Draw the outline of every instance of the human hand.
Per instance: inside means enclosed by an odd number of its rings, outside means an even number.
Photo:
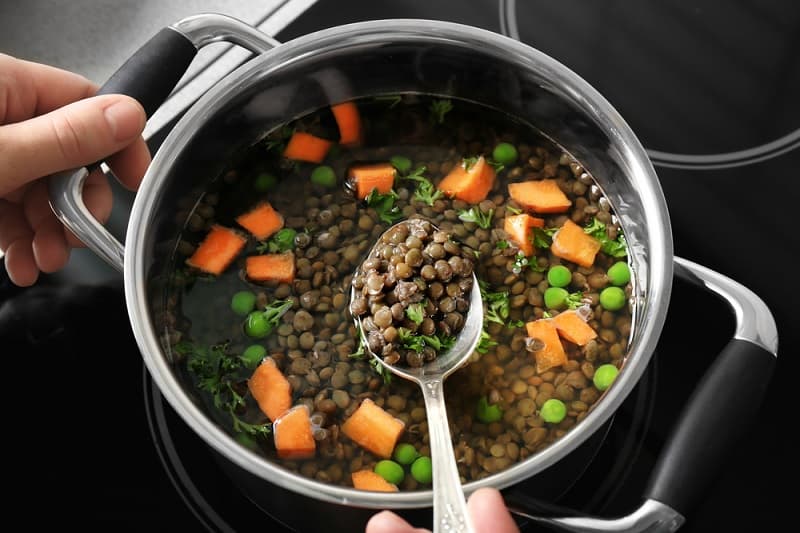
[[[519,533],[519,529],[507,508],[499,491],[492,488],[483,488],[477,490],[469,497],[467,505],[476,533]],[[423,533],[429,530],[419,528],[415,528],[397,515],[389,511],[382,511],[371,518],[367,524],[366,533]]]
[[[5,266],[11,280],[17,285],[28,286],[35,282],[40,272],[55,272],[67,263],[70,247],[84,246],[70,231],[63,227],[51,210],[45,181],[39,178],[61,171],[84,166],[105,158],[123,185],[132,190],[136,189],[150,161],[149,150],[140,135],[147,119],[141,105],[131,98],[121,95],[94,96],[98,86],[77,74],[0,54],[0,250],[5,251]],[[111,213],[112,201],[111,188],[104,174],[98,169],[87,178],[83,191],[84,202],[94,217],[104,223]]]

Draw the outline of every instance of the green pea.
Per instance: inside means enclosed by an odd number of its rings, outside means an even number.
[[[518,157],[518,152],[513,144],[502,142],[495,146],[492,155],[492,159],[496,162],[505,165],[509,165],[515,163]]]
[[[245,349],[242,354],[241,358],[245,366],[248,368],[254,369],[259,365],[266,355],[266,350],[264,346],[256,344],[253,344]]]
[[[395,461],[403,465],[408,465],[412,464],[419,454],[414,446],[408,443],[401,443],[396,446],[393,456],[394,456]]]
[[[245,316],[254,309],[256,300],[256,295],[250,291],[239,291],[232,296],[231,303],[231,309],[238,315]]]
[[[412,476],[417,482],[427,484],[432,481],[432,463],[430,457],[424,456],[419,456],[411,466],[411,472]]]
[[[498,421],[502,418],[503,413],[499,405],[495,404],[489,404],[487,398],[484,396],[478,400],[476,411],[476,417],[482,422],[487,424]]]
[[[390,460],[381,460],[374,466],[374,472],[384,478],[387,482],[395,484],[400,484],[403,480],[405,476],[405,473],[402,466],[394,461]]]
[[[565,306],[569,295],[568,291],[561,287],[550,287],[545,290],[544,297],[545,306],[549,309],[560,309]]]
[[[553,287],[566,287],[571,281],[572,272],[568,268],[562,265],[556,265],[549,269],[547,276],[548,283]]]
[[[257,175],[253,183],[255,189],[260,192],[265,192],[273,188],[278,182],[277,178],[272,173],[264,172]]]
[[[615,379],[619,372],[616,366],[610,363],[602,365],[596,369],[593,379],[593,383],[598,390],[603,391],[609,388]]]
[[[612,287],[608,287],[602,290],[599,297],[600,303],[604,309],[611,311],[615,311],[624,307],[626,302],[626,296],[624,290],[619,287],[613,286]]]
[[[567,412],[567,408],[563,401],[556,398],[551,398],[543,403],[540,411],[540,415],[545,422],[552,423],[560,423],[565,417]]]
[[[626,284],[630,281],[631,275],[630,270],[626,262],[621,261],[613,264],[607,271],[607,276],[612,285],[618,286],[622,286]]]
[[[314,169],[311,174],[311,182],[326,187],[334,187],[336,184],[336,176],[334,171],[330,166],[322,165],[315,168]]]
[[[244,326],[245,333],[250,337],[255,338],[263,338],[269,335],[272,329],[272,327],[268,320],[261,311],[253,311],[246,318]]]
[[[409,158],[402,156],[394,156],[390,158],[390,162],[395,169],[401,174],[406,174],[411,170],[412,162]]]

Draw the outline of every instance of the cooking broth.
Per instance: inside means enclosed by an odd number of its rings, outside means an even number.
[[[200,198],[185,199],[192,208],[175,214],[185,224],[177,245],[165,323],[176,368],[207,413],[244,445],[286,468],[322,482],[353,487],[353,473],[377,470],[380,476],[403,491],[430,489],[430,478],[413,461],[430,455],[424,402],[417,385],[386,374],[366,355],[350,314],[352,276],[380,234],[394,222],[421,216],[448,233],[470,256],[483,293],[486,320],[481,343],[468,364],[448,378],[445,389],[454,448],[462,481],[468,482],[500,472],[551,445],[584,418],[614,378],[625,357],[631,335],[630,278],[625,240],[610,204],[585,168],[530,126],[496,110],[456,99],[409,94],[359,99],[342,108],[319,110],[273,131],[243,152]],[[463,290],[436,274],[418,285],[427,302],[437,302],[437,322],[425,325],[428,337],[445,338],[456,321]],[[380,342],[404,358],[425,349],[414,317],[400,315],[397,322],[415,342],[398,339],[396,330]],[[201,253],[215,228],[225,244],[241,239],[228,261],[217,254],[212,262]],[[359,168],[393,169],[386,188],[385,172],[365,198],[359,197]],[[345,423],[365,405],[388,416],[364,417],[366,426]],[[386,436],[387,445],[376,446],[363,440],[364,429]],[[300,131],[310,143],[291,149]],[[283,423],[281,414],[287,412],[302,422]],[[271,256],[262,265],[254,256]],[[397,465],[378,464],[388,458]]]

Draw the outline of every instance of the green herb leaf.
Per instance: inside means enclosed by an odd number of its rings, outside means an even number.
[[[281,253],[295,249],[295,243],[294,241],[297,231],[291,228],[283,228],[277,232],[267,241],[259,243],[256,247],[256,250],[260,253]]]
[[[379,193],[375,187],[366,198],[366,202],[368,206],[374,208],[380,219],[388,224],[392,224],[396,221],[402,218],[402,213],[399,208],[395,205],[395,200],[399,197],[394,190],[390,190],[389,193],[383,194]]]
[[[627,256],[627,242],[622,232],[619,232],[617,238],[612,240],[608,237],[606,224],[594,218],[588,226],[584,228],[584,232],[596,239],[601,243],[601,251],[606,254],[612,257],[619,258]]]
[[[453,105],[450,99],[441,99],[432,101],[429,108],[431,121],[436,124],[444,124],[444,119],[446,114],[453,109]]]
[[[489,285],[485,282],[479,279],[479,285],[482,299],[486,307],[486,312],[484,315],[485,322],[494,322],[503,325],[508,317],[510,308],[507,291],[499,292],[489,292]]]
[[[512,320],[507,323],[509,328],[519,328],[524,326],[525,325],[524,321],[520,320]]]
[[[264,140],[264,145],[267,151],[281,153],[283,152],[288,141],[294,133],[294,128],[285,125],[279,130],[271,132]]]
[[[382,377],[384,384],[389,385],[392,380],[392,375],[391,371],[385,368],[378,360],[373,357],[369,362],[375,373]]]
[[[432,182],[425,177],[423,175],[426,170],[426,166],[420,166],[407,175],[401,177],[401,179],[415,181],[417,184],[414,194],[413,199],[423,202],[429,206],[433,206],[435,201],[443,196],[443,193],[434,186]]]
[[[516,215],[522,213],[522,209],[518,209],[510,205],[506,205],[506,210],[514,215]]]
[[[533,227],[533,243],[536,248],[545,249],[549,248],[552,243],[552,237],[554,233],[559,229],[557,228],[543,228]]]
[[[484,329],[481,333],[479,343],[476,348],[476,351],[482,354],[488,353],[491,348],[498,345],[498,343],[492,339],[488,332]]]
[[[498,173],[502,171],[505,167],[504,164],[498,162],[493,160],[494,159],[489,158],[488,160],[487,158],[487,163],[494,168],[495,172]]]
[[[364,344],[364,337],[360,326],[357,326],[356,334],[357,350],[349,355],[347,357],[359,360],[363,359],[366,355],[366,350]]]
[[[549,312],[548,311],[544,311],[542,315],[542,318],[552,318],[553,315]]]
[[[446,351],[450,349],[455,342],[455,338],[451,336],[437,335],[423,335],[412,332],[406,328],[398,328],[398,337],[403,347],[410,350],[413,350],[419,353],[428,345],[438,352]]]
[[[508,241],[504,240],[498,240],[496,243],[495,248],[500,250],[507,249],[510,245]]]
[[[582,292],[578,291],[577,292],[571,293],[567,296],[566,302],[568,309],[575,309],[583,305],[583,301],[582,300],[583,296]]]
[[[461,220],[465,222],[473,222],[483,229],[488,229],[492,226],[492,222],[494,211],[494,209],[490,209],[488,213],[483,213],[476,205],[468,210],[463,210],[459,212],[458,217]]]
[[[480,156],[473,156],[471,157],[467,157],[462,159],[462,165],[466,171],[468,171],[477,163],[480,158]]]
[[[405,313],[408,318],[416,324],[418,325],[422,323],[425,316],[425,312],[424,307],[422,303],[416,303],[410,305],[405,309]]]

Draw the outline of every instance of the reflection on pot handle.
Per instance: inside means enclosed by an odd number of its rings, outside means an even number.
[[[170,94],[194,58],[198,49],[210,43],[224,41],[242,46],[255,53],[260,53],[277,46],[279,42],[265,35],[254,28],[234,18],[217,14],[200,14],[189,17],[161,30],[133,54],[109,79],[99,90],[97,94],[124,94],[132,97],[141,103],[148,117],[152,115]],[[119,271],[123,271],[124,259],[124,246],[94,218],[83,203],[82,188],[89,173],[99,167],[99,162],[88,167],[56,174],[49,178],[48,183],[51,207],[60,221],[94,252]]]
[[[777,327],[769,308],[757,295],[739,283],[721,274],[685,259],[675,257],[675,272],[679,277],[714,293],[726,300],[734,312],[736,320],[735,335],[717,357],[693,391],[663,449],[645,490],[645,499],[640,507],[628,515],[612,519],[581,516],[545,517],[537,515],[542,509],[531,512],[513,509],[514,513],[540,524],[545,524],[559,530],[586,533],[614,532],[619,533],[674,532],[683,524],[687,513],[702,499],[742,437],[750,429],[765,396],[775,365],[778,347]]]

